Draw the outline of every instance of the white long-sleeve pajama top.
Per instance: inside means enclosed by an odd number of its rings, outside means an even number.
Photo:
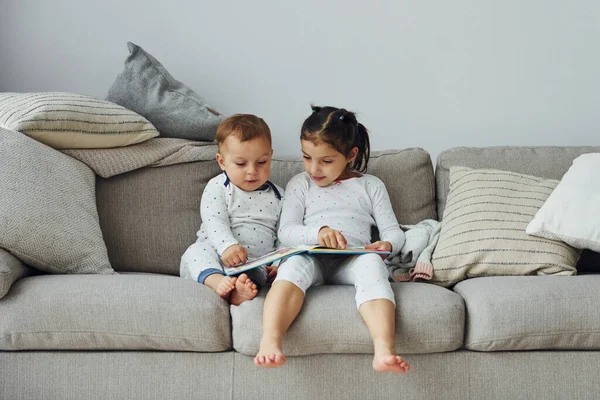
[[[398,253],[404,244],[405,237],[397,222],[388,193],[383,182],[378,178],[372,175],[365,174],[360,177],[337,181],[325,187],[317,186],[307,173],[303,172],[292,178],[286,187],[278,235],[282,245],[287,247],[318,244],[318,232],[324,226],[340,231],[347,240],[347,247],[361,247],[371,243],[371,227],[376,226],[379,231],[380,240],[390,242],[392,246],[392,256]]]

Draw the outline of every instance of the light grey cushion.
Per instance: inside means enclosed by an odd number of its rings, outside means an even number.
[[[18,131],[54,148],[64,149],[115,148],[143,142],[159,135],[159,133],[151,123],[140,115],[117,104],[83,95],[58,92],[43,92],[39,93],[0,93],[0,126],[12,130]]]
[[[481,276],[518,275],[573,275],[580,252],[563,242],[526,235],[525,228],[556,186],[558,181],[512,172],[489,169],[473,169],[465,167],[450,167],[450,189],[442,223],[439,239],[432,257],[434,275],[430,282],[445,286],[451,286],[464,279]]]
[[[373,151],[369,160],[368,173],[376,176],[383,181],[389,194],[395,214],[401,224],[415,224],[425,219],[437,219],[435,200],[435,183],[432,164],[430,156],[425,150],[418,148],[409,148],[408,149],[377,151]],[[302,160],[297,158],[274,158],[272,164],[272,170],[271,181],[283,187],[295,175],[303,171]]]
[[[128,41],[128,46],[130,53],[125,62],[124,69],[117,77],[110,89],[106,99],[121,105],[146,117],[160,132],[161,137],[181,138],[202,141],[213,141],[216,134],[216,128],[222,119],[219,113],[209,106],[203,98],[184,84],[174,79],[161,63],[140,47]]]
[[[95,200],[95,177],[93,172],[84,164],[22,134],[0,128],[0,159],[2,163],[0,170],[0,246],[6,249],[26,264],[46,272],[59,273],[85,273],[108,274],[114,273],[109,261],[99,224]]]
[[[458,283],[453,289],[464,298],[467,310],[467,327],[465,345],[469,350],[489,351],[547,349],[600,350],[600,314],[597,309],[600,302],[600,276],[589,275],[569,277],[495,277],[471,279]]]
[[[122,274],[118,275],[48,275],[28,277],[15,282],[10,291],[0,302],[0,350],[155,350],[178,351],[202,351],[211,352],[228,350],[231,346],[229,304],[206,286],[177,277],[148,274]]]
[[[0,298],[6,295],[14,282],[24,277],[35,273],[36,271],[26,266],[19,260],[4,249],[0,248]]]
[[[97,178],[97,201],[100,223],[105,239],[110,261],[116,271],[154,272],[179,275],[180,259],[186,248],[196,241],[196,233],[201,225],[200,212],[200,199],[206,183],[221,172],[214,157],[211,161],[201,161],[156,168],[144,168],[105,179]],[[213,149],[216,155],[216,145]]]
[[[562,147],[556,146],[540,146],[536,147],[518,146],[500,146],[496,147],[458,147],[446,150],[438,156],[436,164],[436,178],[437,208],[440,219],[442,218],[449,189],[449,169],[453,166],[463,166],[478,169],[496,169],[532,175],[543,178],[560,180],[572,164],[573,160],[581,154],[593,152],[600,152],[600,146],[566,146]]]
[[[305,302],[301,311],[284,338],[284,353],[289,356],[298,356],[329,353],[373,353],[373,346],[369,332],[356,307],[354,299],[355,291],[353,286],[333,285],[310,288],[306,295]],[[400,354],[431,353],[456,350],[462,346],[464,327],[464,306],[462,298],[449,290],[428,283],[392,283],[396,302],[396,349]],[[248,355],[257,355],[262,328],[262,312],[266,292],[264,288],[256,299],[231,307],[233,344],[236,351]]]

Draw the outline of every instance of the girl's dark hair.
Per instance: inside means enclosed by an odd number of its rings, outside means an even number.
[[[321,141],[330,145],[337,151],[347,157],[354,146],[358,148],[358,154],[351,166],[352,169],[362,173],[367,172],[367,166],[370,154],[370,146],[368,130],[362,124],[358,123],[354,113],[345,109],[328,106],[322,107],[311,105],[313,112],[304,122],[301,129],[301,139],[313,142]]]

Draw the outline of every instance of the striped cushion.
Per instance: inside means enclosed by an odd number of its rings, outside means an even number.
[[[562,242],[530,236],[525,233],[526,227],[558,183],[557,180],[544,179],[528,175],[511,172],[488,169],[476,170],[464,167],[451,167],[450,172],[450,189],[444,213],[439,241],[433,255],[434,276],[431,282],[444,286],[451,286],[460,281],[470,277],[509,275],[574,275],[575,265],[579,257],[579,251]]]
[[[160,135],[151,123],[140,115],[117,104],[83,95],[55,92],[42,92],[40,93],[0,93],[0,127],[21,132],[47,145],[57,149],[78,148],[103,148],[120,147],[138,143]]]

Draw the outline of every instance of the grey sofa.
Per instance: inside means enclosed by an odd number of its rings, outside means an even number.
[[[354,306],[352,287],[326,286],[310,289],[303,310],[287,334],[284,350],[289,357],[285,367],[274,370],[257,369],[252,362],[260,339],[262,310],[266,289],[254,300],[231,308],[206,287],[178,278],[179,257],[193,240],[200,223],[198,210],[201,192],[208,179],[220,172],[215,163],[206,161],[155,168],[145,168],[106,179],[98,178],[96,188],[98,212],[111,263],[120,275],[55,275],[37,274],[19,279],[0,302],[0,399],[359,399],[382,398],[424,399],[600,399],[600,306],[600,275],[561,277],[504,277],[468,279],[449,289],[422,282],[393,283],[397,304],[397,350],[411,363],[411,372],[405,375],[378,374],[371,371],[372,349],[369,334]],[[386,182],[399,221],[405,225],[440,216],[448,191],[448,168],[453,165],[505,169],[559,180],[579,153],[600,152],[600,147],[497,147],[451,149],[440,154],[434,170],[429,154],[421,149],[374,152],[369,171]],[[301,169],[301,161],[278,159],[273,162],[272,180],[280,186]],[[8,265],[13,257],[4,251],[0,261]]]

